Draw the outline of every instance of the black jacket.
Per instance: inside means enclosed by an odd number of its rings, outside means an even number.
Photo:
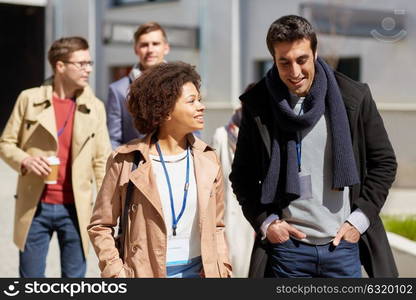
[[[361,184],[353,186],[350,190],[350,202],[352,211],[359,207],[370,220],[370,226],[360,239],[360,249],[361,261],[366,271],[370,277],[397,277],[398,273],[382,222],[379,216],[380,211],[385,202],[388,192],[395,177],[397,165],[395,155],[385,129],[383,122],[367,85],[354,81],[339,73],[335,74],[341,92],[348,116],[353,144],[353,149]],[[243,105],[243,115],[238,138],[237,147],[230,177],[233,190],[236,195],[245,216],[259,235],[261,225],[268,215],[275,213],[280,214],[282,209],[278,203],[264,205],[260,203],[261,186],[270,164],[272,114],[271,101],[264,79],[240,97]],[[263,275],[266,258],[262,243],[257,240],[253,254],[250,274],[254,276]]]

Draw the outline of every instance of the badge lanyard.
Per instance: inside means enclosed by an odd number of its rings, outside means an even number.
[[[176,231],[177,225],[184,212],[186,205],[187,196],[189,187],[189,147],[187,148],[186,161],[187,159],[186,172],[186,178],[184,188],[184,193],[182,207],[180,212],[177,218],[175,212],[173,196],[172,189],[169,176],[163,157],[162,152],[158,143],[157,141],[156,145],[157,151],[159,155],[164,171],[169,191],[171,209],[172,217],[172,226],[173,236],[176,236]]]
[[[297,155],[298,171],[300,174],[301,170],[301,165],[302,147],[302,139],[301,132],[297,132],[297,136],[296,149]],[[298,116],[300,116],[303,112],[304,100],[301,105],[301,107],[299,111]]]

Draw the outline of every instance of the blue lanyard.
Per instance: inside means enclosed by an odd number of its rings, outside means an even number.
[[[178,217],[176,219],[174,204],[172,189],[170,181],[168,172],[163,158],[162,152],[158,143],[157,141],[156,145],[157,151],[159,155],[164,171],[169,191],[171,209],[172,217],[172,227],[173,235],[176,236],[176,231],[177,225],[184,212],[186,206],[186,202],[188,193],[189,185],[189,146],[187,149],[186,160],[187,158],[186,174],[186,178],[184,188],[184,193],[182,207]]]
[[[302,147],[302,136],[301,132],[299,132],[297,134],[297,138],[296,147],[297,157],[298,171],[300,174],[301,170],[301,165]],[[303,113],[304,100],[301,105],[301,107],[299,111],[298,116],[299,116]]]
[[[298,167],[298,171],[300,174],[301,170],[301,158],[302,146],[302,142],[300,141],[296,143],[297,159]],[[299,135],[298,136],[299,138]]]

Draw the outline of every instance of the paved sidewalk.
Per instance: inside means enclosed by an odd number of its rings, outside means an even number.
[[[390,190],[389,195],[385,204],[382,209],[381,214],[392,215],[416,215],[416,189],[394,189]]]
[[[17,173],[3,162],[4,161],[0,160],[0,246],[0,277],[19,277],[18,268],[18,250],[13,241],[13,233],[14,211],[15,207],[14,198],[17,180]],[[50,247],[47,261],[46,276],[49,277],[60,277],[60,261],[59,246],[56,238],[56,234],[54,234],[50,244]],[[98,261],[91,246],[87,263],[87,272],[86,277],[99,277]]]

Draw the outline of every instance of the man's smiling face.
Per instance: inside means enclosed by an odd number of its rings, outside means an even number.
[[[279,42],[274,45],[274,59],[278,70],[279,76],[288,88],[290,92],[299,96],[306,96],[310,89],[315,75],[315,65],[316,53],[314,54],[312,50],[310,41],[306,39],[299,40],[296,40],[292,42]]]

